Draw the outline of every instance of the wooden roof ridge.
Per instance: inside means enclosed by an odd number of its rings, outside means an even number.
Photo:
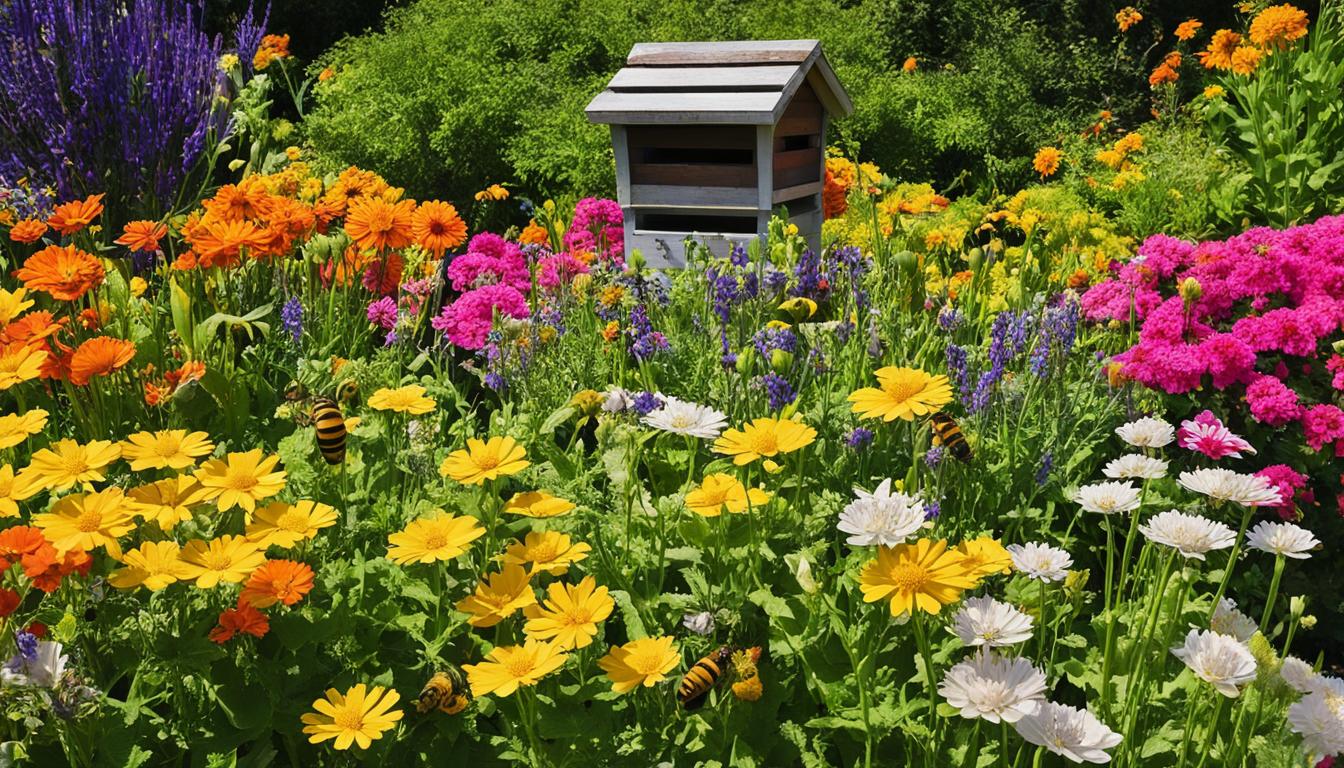
[[[615,74],[606,88],[591,101],[585,111],[592,122],[621,124],[714,123],[775,124],[803,83],[808,81],[827,110],[838,117],[852,113],[853,104],[826,60],[818,40],[769,40],[761,41],[666,42],[635,44],[627,58],[627,66]]]

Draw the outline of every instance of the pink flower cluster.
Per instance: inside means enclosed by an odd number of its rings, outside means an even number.
[[[530,276],[527,264],[518,245],[508,241],[496,234],[484,232],[472,237],[465,253],[452,259],[447,270],[447,276],[454,291],[463,292],[486,285],[498,284],[510,286],[521,292],[526,292],[530,286]]]
[[[1259,227],[1227,240],[1194,244],[1160,234],[1146,239],[1134,260],[1115,268],[1114,276],[1088,290],[1080,301],[1088,319],[1140,323],[1138,344],[1116,357],[1123,374],[1149,387],[1175,395],[1210,386],[1219,391],[1242,386],[1252,419],[1277,428],[1299,423],[1308,444],[1316,450],[1344,438],[1344,412],[1330,403],[1311,404],[1313,393],[1344,389],[1344,359],[1328,355],[1328,343],[1338,338],[1344,323],[1344,216],[1333,216],[1283,231]]]
[[[576,275],[589,273],[588,265],[569,253],[560,253],[552,255],[544,256],[538,260],[538,272],[537,283],[544,288],[555,288],[561,285],[570,283]]]
[[[1314,494],[1307,488],[1308,478],[1284,464],[1277,464],[1263,468],[1254,474],[1263,477],[1277,490],[1282,501],[1279,505],[1270,507],[1284,520],[1298,520],[1296,499],[1301,491],[1301,501],[1305,504],[1314,503]]]
[[[595,254],[599,259],[611,261],[617,267],[623,267],[623,216],[618,202],[608,199],[591,197],[582,199],[577,204],[572,222],[563,239],[566,247],[574,254],[586,252]]]
[[[466,349],[478,350],[486,345],[496,313],[501,317],[521,319],[529,317],[529,307],[525,295],[514,287],[502,284],[487,284],[469,291],[450,304],[444,307],[439,315],[431,320],[432,327],[443,333],[450,343]]]

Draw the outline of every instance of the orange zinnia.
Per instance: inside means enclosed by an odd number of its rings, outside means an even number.
[[[12,241],[25,244],[29,244],[36,241],[44,235],[48,229],[47,224],[37,219],[30,218],[21,220],[10,229],[9,236]]]
[[[412,218],[412,232],[414,240],[437,258],[442,256],[445,250],[457,247],[465,241],[467,232],[466,226],[453,205],[435,200],[423,203],[417,208]]]
[[[23,281],[28,290],[46,292],[58,301],[74,301],[102,283],[105,276],[104,267],[98,259],[72,245],[63,246],[51,245],[29,256],[22,267],[14,272],[14,276]]]
[[[76,385],[87,385],[92,377],[98,375],[107,376],[123,368],[134,358],[136,351],[135,344],[127,340],[104,336],[90,339],[84,342],[76,349],[70,363],[70,382]]]
[[[262,249],[266,244],[266,237],[252,222],[244,220],[223,221],[209,217],[199,226],[195,228],[187,238],[198,254],[198,264],[203,267],[228,267],[237,266],[244,247],[250,251]]]
[[[81,201],[73,201],[56,206],[53,213],[47,220],[47,224],[64,235],[72,235],[90,223],[102,213],[103,209],[102,200],[105,194],[95,194]]]
[[[1308,17],[1306,12],[1290,4],[1283,4],[1265,8],[1253,20],[1249,30],[1249,38],[1258,46],[1281,50],[1307,34]]]
[[[349,207],[345,227],[347,235],[363,250],[403,249],[412,242],[414,202],[408,199],[392,203],[379,198],[367,198],[352,202]]]
[[[1248,75],[1253,73],[1258,66],[1263,56],[1263,51],[1253,46],[1240,46],[1233,53],[1231,61],[1231,68],[1235,74]]]
[[[1175,36],[1178,40],[1187,41],[1193,38],[1199,28],[1203,26],[1201,21],[1191,19],[1179,24],[1175,31]]]
[[[124,228],[123,235],[113,242],[125,246],[132,251],[151,252],[159,250],[159,240],[167,235],[167,228],[165,224],[158,222],[143,220],[129,222]]]
[[[1222,28],[1214,33],[1206,50],[1198,54],[1201,64],[1207,69],[1216,69],[1225,70],[1231,68],[1233,55],[1241,42],[1241,37],[1238,33]]]
[[[256,218],[264,215],[270,201],[270,195],[262,184],[246,180],[236,185],[231,184],[222,186],[211,199],[203,201],[202,205],[207,212],[224,221],[232,222],[247,218]]]
[[[291,606],[300,601],[313,587],[313,570],[304,563],[288,560],[269,560],[252,573],[240,595],[240,603],[247,603],[256,608],[265,608],[280,602],[287,606]]]
[[[0,532],[0,572],[6,571],[12,564],[19,561],[23,556],[32,554],[40,550],[44,546],[50,546],[39,528],[21,525],[7,528]]]
[[[30,313],[8,324],[0,333],[0,344],[8,344],[20,342],[27,344],[33,344],[54,335],[60,331],[67,321],[67,317],[56,321],[50,311],[38,311]]]
[[[264,637],[269,631],[269,622],[267,616],[252,606],[240,599],[236,608],[223,611],[218,618],[218,624],[208,635],[209,639],[218,644],[225,643],[238,633],[246,633],[258,638]]]
[[[1163,62],[1156,67],[1150,75],[1149,80],[1150,88],[1156,88],[1164,84],[1176,82],[1179,76],[1176,70],[1171,67],[1167,62]]]

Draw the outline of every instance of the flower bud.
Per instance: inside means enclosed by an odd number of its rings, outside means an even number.
[[[770,361],[771,368],[777,373],[785,373],[791,368],[794,358],[793,354],[781,349],[776,349],[771,352]]]
[[[917,259],[915,254],[909,250],[903,250],[896,253],[893,258],[899,270],[904,273],[912,273],[915,269],[917,265]]]
[[[799,585],[806,594],[815,594],[818,590],[818,586],[812,575],[810,564],[805,556],[799,556],[797,564],[794,570],[795,577]]]
[[[1196,278],[1192,277],[1186,277],[1180,284],[1179,289],[1179,293],[1187,306],[1192,304],[1197,301],[1202,297],[1202,286]]]

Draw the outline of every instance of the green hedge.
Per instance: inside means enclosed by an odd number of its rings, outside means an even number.
[[[316,90],[317,102],[305,125],[309,142],[331,168],[352,163],[376,169],[417,197],[435,196],[463,201],[488,181],[513,182],[532,195],[610,193],[614,181],[606,128],[587,124],[582,108],[620,66],[633,43],[650,40],[818,38],[856,103],[856,113],[833,135],[899,177],[963,189],[1013,185],[1028,178],[1030,154],[1105,106],[1137,115],[1145,107],[1144,67],[1125,51],[1146,47],[1145,30],[1136,30],[1117,48],[1112,10],[1066,2],[1002,3],[985,0],[657,0],[499,0],[488,5],[464,0],[419,0],[387,16],[383,31],[341,41],[313,67],[332,67],[338,74]],[[909,54],[921,58],[917,72],[904,74],[900,66]],[[1156,34],[1165,22],[1154,18],[1146,33]]]

